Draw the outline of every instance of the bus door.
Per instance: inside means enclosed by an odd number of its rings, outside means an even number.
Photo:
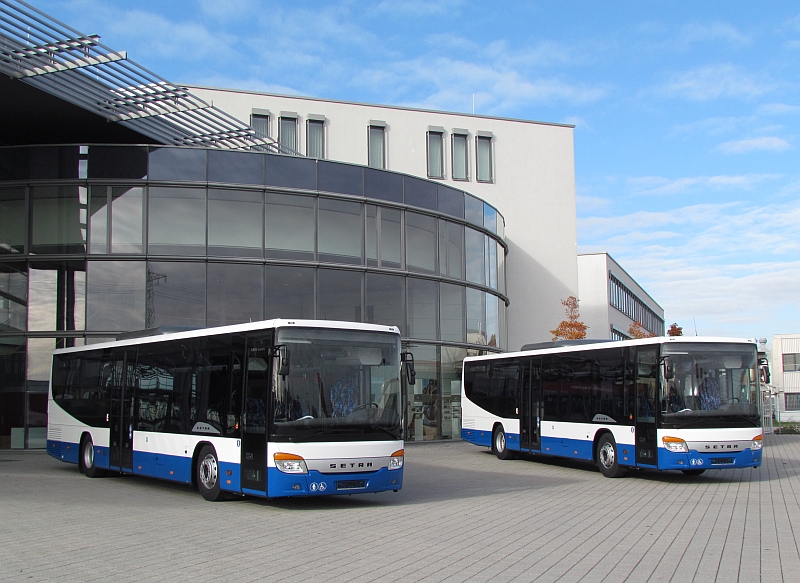
[[[268,430],[270,423],[271,398],[270,381],[271,362],[270,351],[272,344],[272,335],[248,338],[246,350],[246,364],[243,405],[241,443],[241,486],[243,490],[266,492],[267,442]]]
[[[636,464],[657,466],[657,442],[656,419],[657,387],[659,368],[656,348],[647,348],[638,351],[636,357],[635,377],[636,397],[636,417],[635,428]]]
[[[128,352],[122,350],[113,352],[113,368],[110,391],[109,425],[110,429],[109,466],[115,470],[132,472],[133,420],[133,405],[134,401],[133,388],[134,375],[132,374],[135,362],[135,351]]]
[[[541,370],[540,359],[523,359],[521,369],[520,412],[520,428],[521,450],[541,450],[540,434],[541,380]]]

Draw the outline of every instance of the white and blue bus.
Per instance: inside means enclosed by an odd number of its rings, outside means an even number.
[[[693,337],[659,337],[646,339],[575,344],[543,343],[552,346],[528,345],[516,353],[465,358],[463,370],[462,397],[462,436],[466,441],[491,448],[500,459],[512,458],[517,451],[593,461],[606,477],[619,477],[627,467],[678,471],[697,476],[706,470],[761,466],[763,437],[756,341]]]
[[[220,500],[226,493],[272,497],[399,491],[403,480],[402,402],[400,377],[403,366],[399,330],[395,327],[340,322],[271,320],[262,322],[171,333],[146,332],[144,336],[54,351],[48,409],[47,450],[54,458],[73,463],[89,478],[110,472],[147,476],[196,485],[206,500]],[[414,383],[413,361],[409,354],[405,367],[408,383]]]

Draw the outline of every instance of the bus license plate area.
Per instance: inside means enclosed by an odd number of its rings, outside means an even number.
[[[710,463],[712,466],[715,465],[730,465],[734,464],[734,459],[729,457],[724,457],[726,458],[711,458]]]
[[[367,484],[365,480],[340,480],[336,482],[336,487],[337,491],[346,490],[356,490],[365,489]]]

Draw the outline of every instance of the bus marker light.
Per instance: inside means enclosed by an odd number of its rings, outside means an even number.
[[[753,438],[752,442],[752,446],[751,446],[753,450],[761,450],[763,446],[763,435],[758,435]]]
[[[404,449],[395,451],[391,456],[389,463],[389,470],[399,469],[403,467],[404,461]]]
[[[682,439],[674,437],[668,436],[663,436],[662,441],[664,446],[668,451],[682,453],[688,453],[689,451],[688,444]]]
[[[273,456],[277,468],[284,473],[303,474],[308,474],[307,466],[304,459],[301,456],[289,453],[277,452]]]
[[[232,470],[226,470],[226,475],[231,476],[232,474]]]

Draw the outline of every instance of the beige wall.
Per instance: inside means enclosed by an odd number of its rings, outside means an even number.
[[[439,126],[445,129],[445,183],[468,192],[495,206],[506,219],[505,237],[509,247],[507,262],[507,292],[511,302],[508,313],[508,348],[515,351],[524,343],[550,340],[550,332],[563,318],[561,299],[578,294],[573,130],[571,126],[461,114],[352,103],[241,91],[192,87],[193,93],[247,123],[254,108],[270,111],[271,137],[277,137],[277,119],[281,111],[296,112],[300,118],[298,151],[305,153],[305,121],[309,114],[325,115],[326,158],[367,165],[367,128],[371,119],[386,122],[387,169],[427,178],[426,135],[429,126]],[[455,128],[469,130],[471,181],[452,181],[451,176],[450,135]],[[475,136],[478,131],[493,133],[494,184],[477,183],[475,179]]]

